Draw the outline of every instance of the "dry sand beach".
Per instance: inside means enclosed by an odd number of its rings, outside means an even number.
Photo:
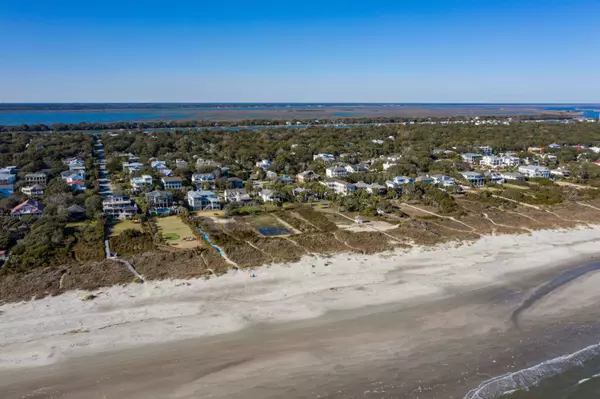
[[[536,231],[529,235],[486,236],[471,244],[449,244],[433,248],[418,248],[374,255],[339,254],[328,258],[305,257],[301,262],[235,272],[211,280],[163,281],[106,288],[93,292],[95,299],[85,300],[89,292],[71,292],[55,297],[0,306],[0,390],[2,398],[332,398],[461,398],[487,379],[598,343],[598,275],[593,269],[542,295],[519,313],[517,327],[512,313],[542,286],[563,271],[594,262],[600,242],[600,227],[555,231]],[[496,397],[482,391],[476,398]]]

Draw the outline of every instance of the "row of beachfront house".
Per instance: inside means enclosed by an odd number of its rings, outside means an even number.
[[[144,164],[139,162],[139,157],[135,156],[132,154],[116,154],[118,155],[127,157],[127,161],[123,162],[122,165],[123,170],[127,170],[131,174],[138,172],[144,167]],[[169,177],[173,176],[173,169],[168,166],[167,162],[152,157],[149,161],[149,165],[151,169],[158,171],[160,175],[165,177]],[[187,161],[179,159],[176,159],[172,165],[176,169],[185,169],[189,166]]]
[[[154,181],[153,177],[149,175],[141,175],[130,179],[131,190],[134,192],[139,192],[146,188],[149,189],[153,188]],[[199,189],[206,187],[210,188],[214,188],[215,178],[214,174],[210,173],[204,173],[202,174],[194,174],[192,177],[192,184]],[[183,190],[183,178],[176,176],[163,176],[160,180],[165,190]],[[245,184],[243,180],[235,177],[227,178],[227,185],[233,188],[243,188]]]
[[[218,197],[215,192],[206,190],[195,190],[189,191],[186,195],[186,200],[190,209],[202,211],[211,210],[218,210],[222,208],[222,202],[228,202],[250,203],[252,199],[245,189],[225,189],[222,199]],[[113,195],[103,200],[103,212],[108,218],[115,219],[124,219],[133,217],[138,214],[139,209],[135,201],[128,196],[124,195]],[[164,190],[154,190],[145,194],[145,199],[148,206],[148,212],[151,214],[162,215],[171,213],[179,207],[173,201],[173,196],[172,192]]]
[[[532,165],[525,165],[523,166],[519,166],[517,172],[501,172],[494,170],[488,170],[483,173],[475,171],[470,171],[460,172],[463,178],[471,185],[475,187],[483,187],[488,182],[495,184],[503,184],[508,181],[523,181],[528,178],[550,178],[551,174],[568,173],[563,169],[557,169],[555,173],[544,166]]]
[[[334,165],[326,168],[326,176],[332,178],[338,178],[345,177],[353,173],[368,173],[370,169],[368,165],[364,164],[348,165],[342,164]]]

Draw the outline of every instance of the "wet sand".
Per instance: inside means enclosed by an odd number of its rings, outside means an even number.
[[[340,310],[333,309],[318,317],[282,323],[258,323],[234,332],[109,352],[105,351],[63,357],[57,363],[35,367],[6,367],[0,374],[0,390],[3,398],[378,398],[462,398],[471,389],[490,377],[517,370],[600,341],[597,304],[600,274],[592,270],[537,298],[519,312],[519,326],[514,326],[512,314],[543,286],[565,271],[593,261],[598,229],[561,235],[563,258],[546,250],[531,255],[538,257],[538,265],[515,249],[513,254],[498,255],[503,247],[494,247],[499,241],[484,242],[499,258],[479,258],[471,267],[492,273],[493,268],[504,267],[510,271],[497,278],[494,284],[471,278],[468,284],[447,284],[435,294],[406,296],[401,299],[373,305],[359,288],[353,294],[364,300],[364,305]],[[411,273],[397,271],[401,279],[388,272],[387,277],[393,284],[375,283],[368,295],[376,297],[384,290],[410,290]],[[446,249],[428,254],[441,263],[453,264],[453,258],[481,252],[476,248]],[[471,273],[455,268],[431,273],[429,279],[447,280],[447,273]],[[52,337],[32,339],[40,345],[61,345]],[[64,338],[77,345],[85,332],[74,332]],[[557,242],[559,236],[541,234],[538,238]],[[12,345],[3,344],[0,359],[11,349]],[[534,251],[542,249],[525,240],[525,244]],[[156,321],[147,318],[148,332]],[[509,261],[526,264],[507,267]]]

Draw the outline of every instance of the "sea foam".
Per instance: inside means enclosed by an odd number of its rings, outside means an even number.
[[[543,380],[565,372],[574,367],[581,366],[587,361],[592,359],[600,355],[600,343],[588,347],[571,354],[558,357],[544,362],[532,367],[514,372],[505,374],[485,381],[476,388],[468,392],[463,399],[493,399],[498,398],[512,391],[519,390],[525,390],[538,384]]]

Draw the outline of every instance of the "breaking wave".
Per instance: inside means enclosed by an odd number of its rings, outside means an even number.
[[[527,390],[544,380],[565,372],[575,367],[584,365],[584,363],[600,355],[600,343],[585,348],[572,354],[561,356],[544,362],[532,367],[514,372],[505,374],[485,381],[476,388],[468,392],[463,399],[494,399],[518,390]],[[580,383],[584,383],[583,379]]]

